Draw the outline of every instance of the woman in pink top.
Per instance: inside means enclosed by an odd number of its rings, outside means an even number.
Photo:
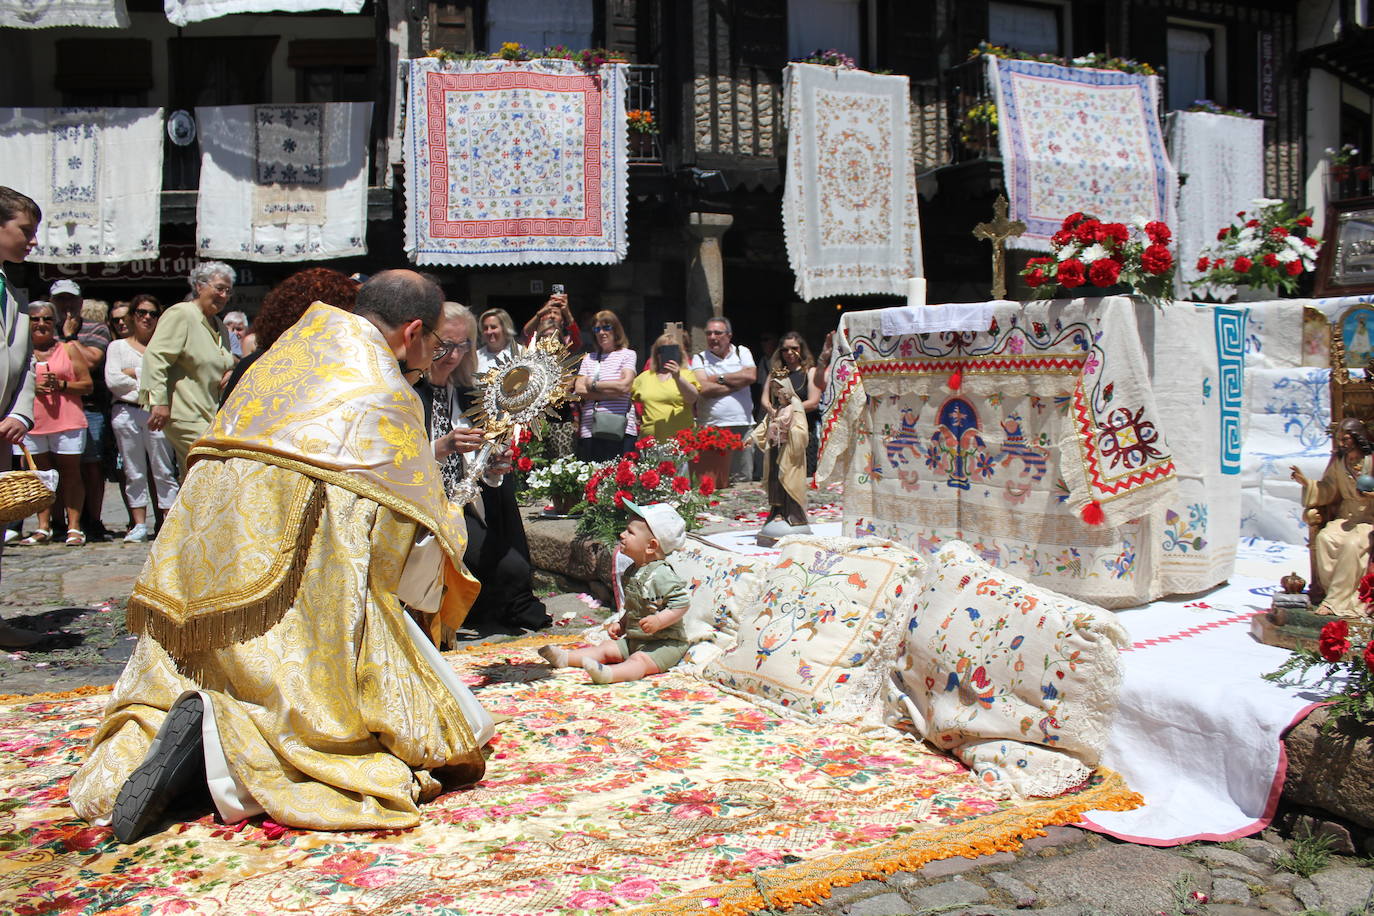
[[[616,459],[632,449],[638,434],[638,416],[632,408],[631,387],[637,368],[637,352],[629,347],[623,327],[614,312],[604,310],[596,313],[593,326],[597,348],[584,357],[574,389],[581,400],[581,416],[576,454],[580,460],[597,462]]]
[[[23,440],[40,470],[58,470],[59,487],[67,517],[67,546],[83,546],[87,539],[80,526],[80,516],[85,494],[80,465],[84,449],[87,423],[81,397],[92,392],[93,383],[87,362],[78,343],[58,341],[56,334],[56,313],[53,304],[41,302],[30,307],[30,323],[35,381],[34,426]],[[38,529],[18,543],[25,545],[42,544],[51,541],[51,509],[37,512]]]

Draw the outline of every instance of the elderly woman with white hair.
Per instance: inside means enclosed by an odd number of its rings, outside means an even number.
[[[203,261],[189,275],[192,297],[165,310],[144,353],[139,390],[140,404],[149,411],[148,430],[163,431],[176,454],[183,472],[191,445],[208,429],[219,404],[219,392],[234,363],[225,329],[218,317],[232,294],[236,275],[232,268],[223,262]]]

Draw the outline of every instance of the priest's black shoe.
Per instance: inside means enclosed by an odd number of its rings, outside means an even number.
[[[203,703],[199,694],[190,694],[177,701],[169,712],[144,759],[128,778],[119,793],[113,809],[112,824],[116,838],[122,843],[131,843],[149,833],[171,802],[191,791],[206,793],[206,779],[202,738]]]

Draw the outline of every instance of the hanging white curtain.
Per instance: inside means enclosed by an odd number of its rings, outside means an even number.
[[[989,38],[992,43],[1029,53],[1061,54],[1059,13],[1053,8],[1028,6],[1020,4],[991,2],[988,6],[989,22]]]
[[[1169,110],[1180,110],[1188,108],[1196,101],[1207,98],[1208,54],[1212,46],[1212,39],[1206,34],[1196,30],[1170,28],[1168,32],[1167,43],[1168,66],[1166,78]]]

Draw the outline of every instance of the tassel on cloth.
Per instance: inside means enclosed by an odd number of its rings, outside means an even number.
[[[1082,509],[1081,516],[1084,522],[1090,525],[1102,525],[1105,520],[1105,515],[1101,505],[1098,501],[1092,500]]]
[[[948,387],[953,391],[959,391],[962,385],[962,375],[961,370],[957,369],[948,377]]]

